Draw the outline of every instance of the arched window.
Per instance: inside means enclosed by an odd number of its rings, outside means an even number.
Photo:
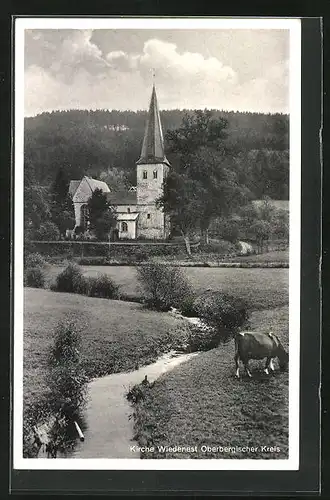
[[[153,173],[153,178],[156,179],[157,179],[157,170],[154,170]]]
[[[127,208],[127,213],[131,213],[130,207]]]
[[[89,222],[89,214],[88,207],[86,204],[81,206],[81,220],[80,225],[85,229],[87,229]]]
[[[127,232],[128,230],[128,226],[126,222],[122,222],[122,232]]]
[[[143,171],[143,179],[147,179],[147,171]]]

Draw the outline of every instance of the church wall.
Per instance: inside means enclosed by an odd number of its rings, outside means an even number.
[[[167,235],[165,234],[164,223],[164,214],[160,209],[159,211],[153,203],[149,205],[142,205],[138,207],[139,215],[137,236],[150,239],[156,238],[157,239],[165,239]]]
[[[75,227],[77,227],[81,225],[81,207],[83,204],[84,203],[79,203],[75,202],[74,204],[75,220]]]
[[[161,164],[141,164],[137,165],[137,205],[153,203],[158,198],[162,195],[163,191],[163,183],[168,170],[168,166],[164,164],[160,163]],[[147,179],[143,179],[143,172],[147,172]],[[155,179],[153,174],[155,170],[157,173],[157,178]]]

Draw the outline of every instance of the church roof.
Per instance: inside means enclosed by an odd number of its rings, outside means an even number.
[[[101,181],[85,176],[85,178],[91,189],[93,191],[96,189],[100,189],[105,193],[111,192],[108,186],[105,182]]]
[[[135,220],[138,218],[139,214],[140,213],[137,212],[133,213],[121,213],[117,214],[117,220],[120,221],[130,221]]]
[[[137,164],[158,163],[165,163],[169,165],[169,163],[165,155],[163,135],[155,87],[153,86],[147,121],[141,153],[140,157]]]
[[[127,191],[123,191],[111,192],[107,193],[107,200],[113,205],[136,205],[137,203],[137,195],[136,191],[132,191],[126,190]]]
[[[82,180],[71,180],[69,186],[69,194],[73,197],[81,181]]]

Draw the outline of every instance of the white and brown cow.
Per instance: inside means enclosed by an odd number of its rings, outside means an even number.
[[[271,332],[267,333],[251,331],[241,331],[235,335],[235,353],[236,375],[239,379],[239,361],[242,361],[248,376],[252,377],[248,364],[250,359],[260,360],[266,358],[265,370],[266,374],[269,374],[269,369],[274,372],[273,358],[278,358],[280,370],[283,371],[287,370],[289,356],[277,336]]]

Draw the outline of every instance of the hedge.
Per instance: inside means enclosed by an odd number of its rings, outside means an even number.
[[[121,258],[139,260],[147,260],[148,257],[166,255],[176,255],[184,251],[184,247],[179,244],[166,244],[162,243],[156,244],[122,243],[110,244],[110,252],[109,249],[109,243],[105,242],[72,242],[70,241],[46,242],[31,241],[26,244],[26,251],[31,252],[37,252],[43,255],[47,255],[51,257],[57,256],[70,257],[78,257],[82,258],[89,257],[110,257],[112,259],[119,259]]]

